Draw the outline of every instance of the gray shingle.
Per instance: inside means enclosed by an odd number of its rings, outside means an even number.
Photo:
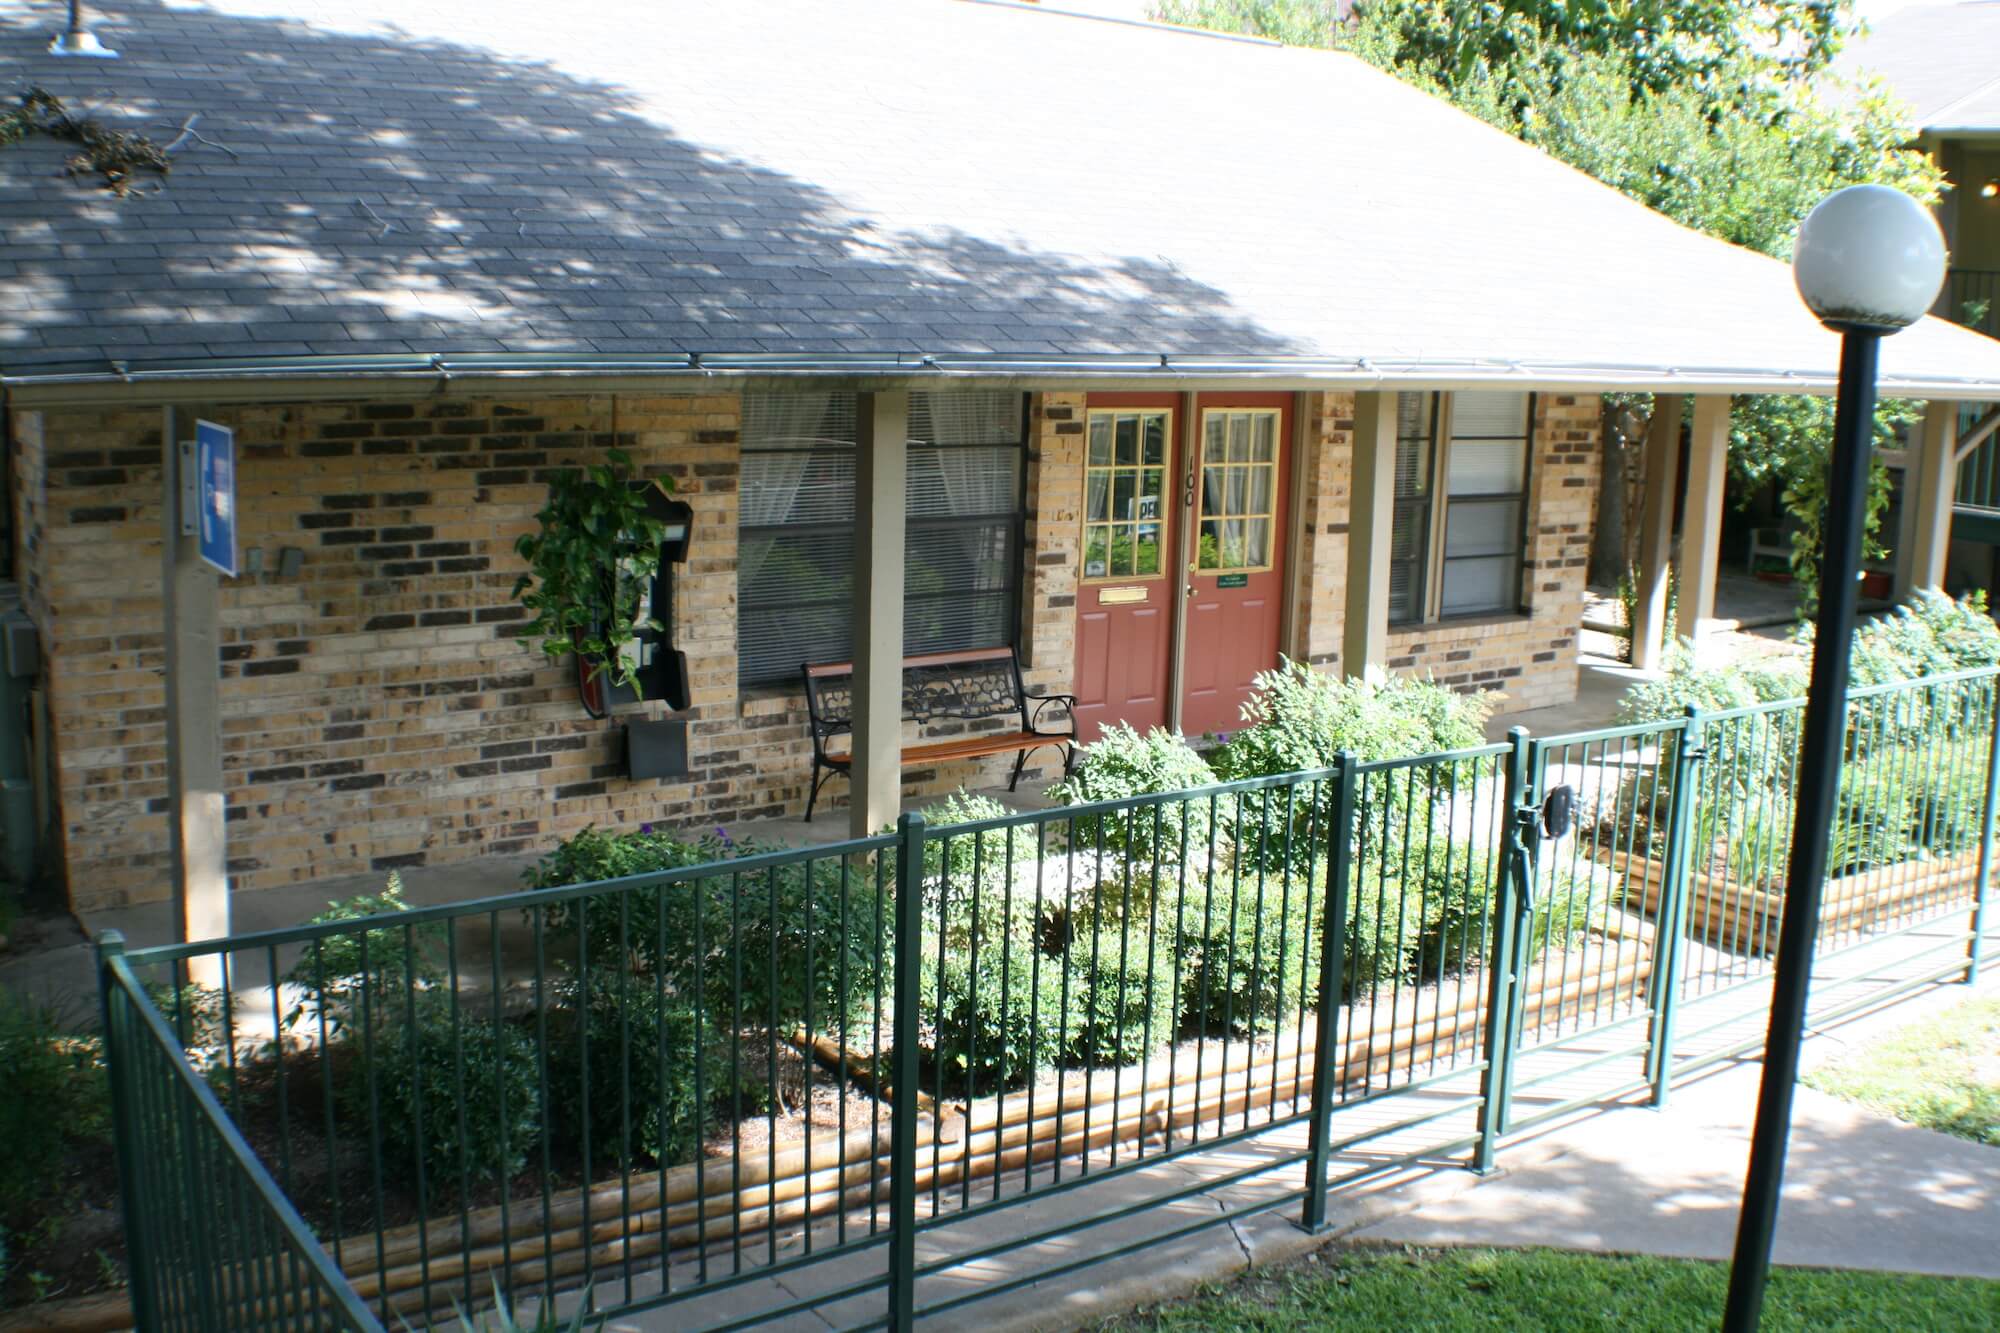
[[[0,364],[10,369],[117,353],[134,359],[288,353],[546,351],[583,354],[748,350],[1054,354],[1075,351],[1691,367],[1826,374],[1836,346],[1799,308],[1783,266],[1692,235],[1503,136],[1349,59],[1053,14],[920,0],[834,7],[806,0],[679,6],[663,25],[652,0],[598,0],[587,20],[538,0],[285,0],[286,18],[226,0],[202,8],[149,0],[93,0],[92,11],[124,53],[115,63],[46,59],[48,5],[0,0],[0,59],[121,128],[168,135],[193,113],[222,149],[189,143],[162,189],[124,200],[61,175],[62,146],[30,140],[0,156],[0,291],[19,318],[0,332]],[[1955,330],[1925,326],[1885,347],[1887,368],[2000,383],[2000,346]]]

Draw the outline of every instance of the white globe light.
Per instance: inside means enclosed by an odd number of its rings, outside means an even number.
[[[1796,286],[1804,302],[1822,322],[1837,329],[1856,328],[1890,333],[1913,323],[1930,309],[1944,281],[1947,254],[1943,237],[1931,213],[1906,193],[1886,186],[1860,185],[1841,189],[1820,202],[1801,225],[1793,261]]]

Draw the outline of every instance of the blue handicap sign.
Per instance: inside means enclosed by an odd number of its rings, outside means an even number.
[[[238,575],[236,484],[233,430],[211,422],[196,420],[196,464],[199,514],[198,531],[199,554],[203,560],[228,577]]]

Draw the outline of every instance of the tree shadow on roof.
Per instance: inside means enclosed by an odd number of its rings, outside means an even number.
[[[623,89],[455,43],[320,31],[302,23],[125,0],[92,6],[95,28],[125,55],[118,61],[55,60],[40,53],[58,16],[53,5],[0,18],[0,51],[15,62],[20,87],[38,83],[112,127],[170,140],[192,115],[207,142],[187,141],[169,178],[124,200],[61,172],[69,147],[41,139],[14,144],[0,158],[0,217],[7,227],[9,269],[0,271],[0,361],[13,369],[55,363],[378,353],[727,353],[1284,354],[1301,348],[1241,317],[1225,294],[1159,261],[1128,258],[1104,265],[1008,247],[959,231],[917,233],[857,211],[823,188],[675,136]]]

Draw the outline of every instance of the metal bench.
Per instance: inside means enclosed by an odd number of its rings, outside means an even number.
[[[1015,652],[1011,647],[911,656],[902,662],[901,717],[924,724],[942,721],[1013,724],[901,749],[902,766],[1018,752],[1008,789],[1015,789],[1030,752],[1047,746],[1063,747],[1065,776],[1072,770],[1075,752],[1074,695],[1031,692],[1024,686]],[[805,817],[810,822],[821,785],[835,773],[851,776],[852,750],[836,753],[828,749],[831,741],[853,731],[853,663],[803,664],[802,668],[813,748],[813,779]],[[1048,730],[1042,722],[1045,709],[1061,704],[1066,730]]]

